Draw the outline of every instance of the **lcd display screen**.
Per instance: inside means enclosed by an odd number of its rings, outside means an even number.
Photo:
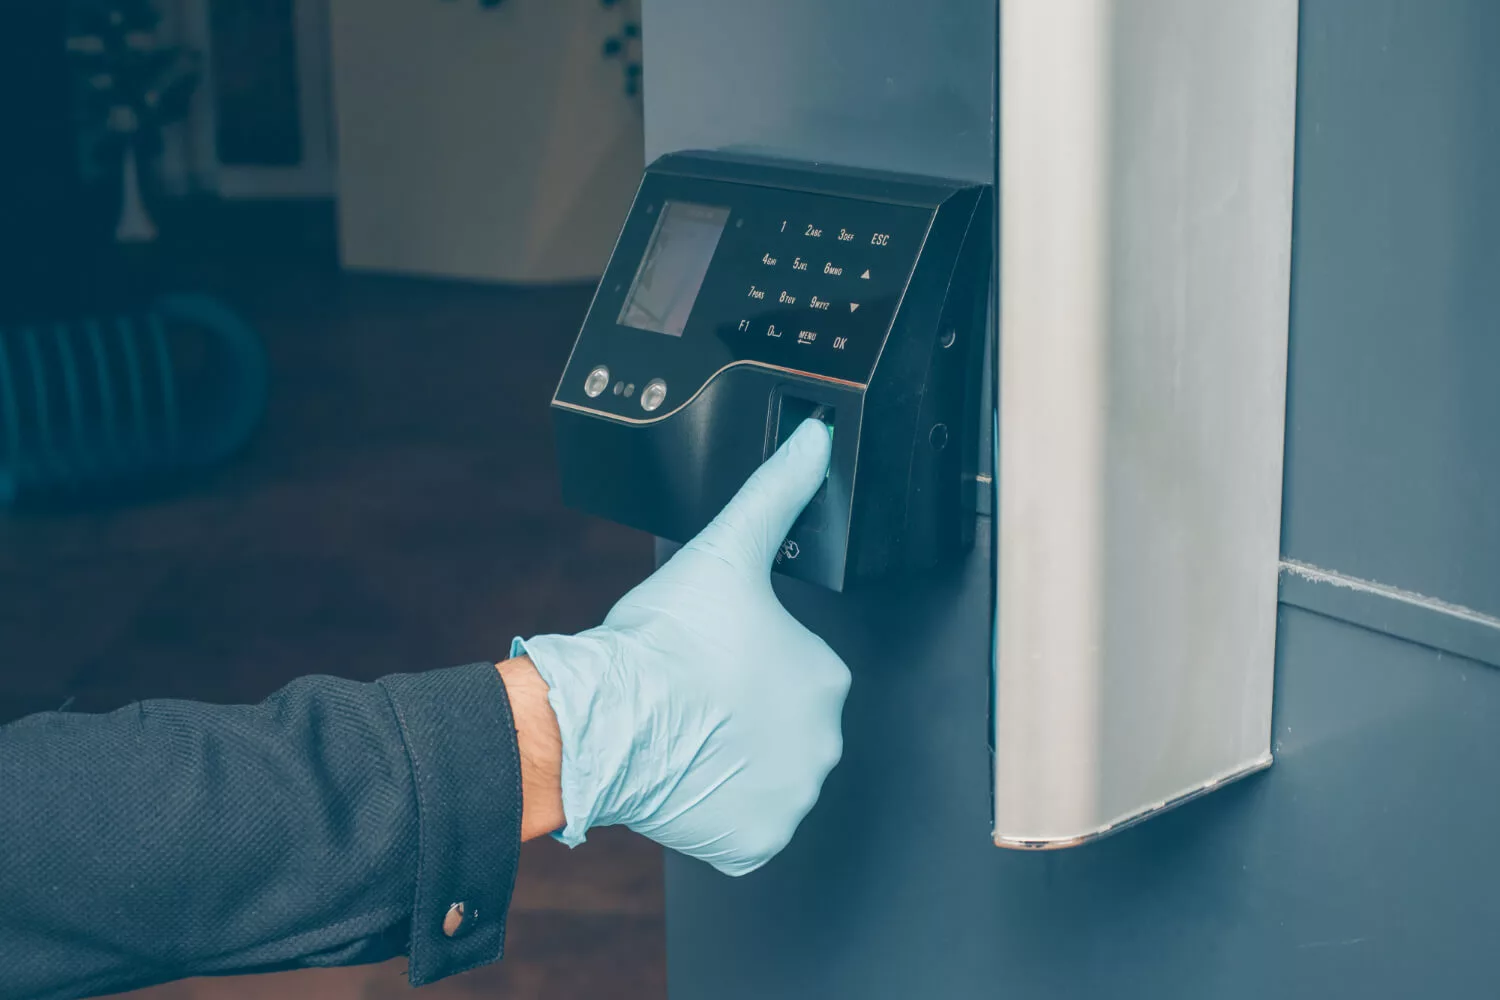
[[[667,200],[662,204],[658,220],[617,322],[621,325],[681,337],[730,214],[730,208]]]

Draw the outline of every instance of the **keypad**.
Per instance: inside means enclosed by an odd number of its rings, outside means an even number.
[[[779,341],[797,346],[804,360],[845,353],[884,336],[917,249],[911,236],[894,231],[898,226],[886,226],[889,231],[833,220],[827,210],[813,214],[779,217],[764,226],[750,227],[730,266],[744,276],[742,314],[732,330],[741,340]]]

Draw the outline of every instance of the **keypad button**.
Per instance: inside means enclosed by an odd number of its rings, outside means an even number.
[[[844,277],[846,273],[846,269],[843,264],[832,261],[825,261],[822,266],[821,273],[825,276],[831,278],[840,278]]]
[[[585,380],[584,387],[585,394],[590,398],[596,398],[608,389],[610,382],[610,373],[607,367],[597,366],[591,370]]]
[[[654,379],[644,387],[641,393],[640,402],[642,409],[648,412],[653,412],[661,406],[667,395],[667,386],[664,380]]]
[[[812,330],[803,329],[798,332],[798,341],[799,345],[808,346],[812,345],[819,339],[819,332]]]
[[[775,267],[779,265],[779,257],[771,252],[767,252],[762,255],[761,260],[762,265],[769,267]]]

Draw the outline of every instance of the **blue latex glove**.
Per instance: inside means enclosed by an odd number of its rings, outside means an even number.
[[[787,844],[842,752],[840,719],[851,676],[838,655],[785,611],[773,592],[768,571],[794,520],[825,479],[832,448],[828,429],[809,419],[763,465],[708,527],[612,609],[602,626],[575,636],[543,636],[513,643],[512,656],[527,654],[549,686],[549,701],[558,718],[563,750],[561,781],[566,827],[555,836],[573,847],[591,827],[621,824],[731,875],[743,875],[765,864]]]

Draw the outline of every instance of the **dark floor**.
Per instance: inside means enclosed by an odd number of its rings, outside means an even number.
[[[587,288],[520,290],[336,275],[315,268],[313,273],[227,279],[224,294],[262,332],[272,361],[272,396],[265,424],[246,455],[185,492],[125,508],[0,515],[0,720],[59,706],[71,698],[73,710],[106,710],[144,697],[181,697],[220,702],[256,701],[298,675],[314,672],[361,678],[503,657],[512,635],[588,628],[651,566],[647,537],[562,509],[557,495],[547,403],[591,293]],[[605,831],[575,852],[545,841],[527,846],[515,896],[507,961],[424,990],[422,996],[646,998],[665,995],[660,856],[652,844],[620,831]],[[183,983],[140,994],[158,997],[377,997],[405,995],[404,960],[374,967]]]

